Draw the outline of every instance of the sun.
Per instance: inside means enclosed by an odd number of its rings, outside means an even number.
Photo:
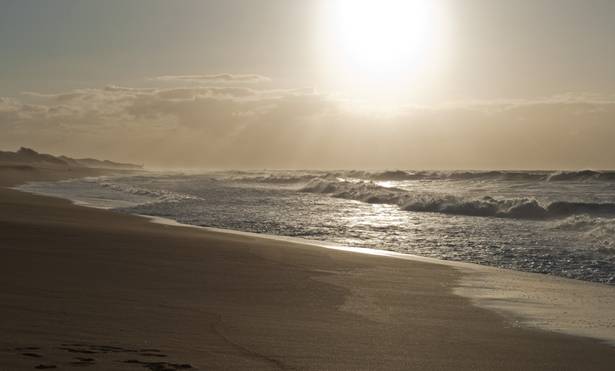
[[[399,81],[403,81],[405,77],[418,75],[435,60],[442,43],[442,20],[441,1],[435,0],[335,0],[326,2],[324,33],[326,46],[326,68],[337,77],[367,82],[385,82],[389,84]]]

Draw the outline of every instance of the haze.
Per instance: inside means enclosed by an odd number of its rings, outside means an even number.
[[[0,0],[0,150],[28,146],[43,152],[142,163],[152,167],[208,168],[394,168],[417,169],[603,169],[615,167],[615,42],[615,1],[497,1],[477,0],[455,1],[306,1],[302,0],[220,1],[68,1]]]

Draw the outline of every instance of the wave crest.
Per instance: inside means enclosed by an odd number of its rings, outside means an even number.
[[[295,171],[264,173],[237,172],[232,174],[229,180],[240,182],[277,184],[291,184],[306,183],[315,179],[334,179],[339,178],[378,181],[418,181],[422,180],[441,181],[504,181],[527,182],[540,182],[615,181],[615,171],[605,171],[584,170],[576,171],[518,171],[416,171],[394,170],[378,171],[346,170],[344,171]]]
[[[592,245],[598,246],[598,251],[609,254],[615,254],[615,218],[593,217],[587,214],[575,215],[554,223],[553,228],[566,231],[581,233],[585,238],[590,240]]]
[[[154,202],[178,202],[188,200],[199,200],[199,197],[181,193],[161,189],[157,190],[154,190],[141,187],[117,183],[107,182],[100,182],[99,185],[105,188],[120,192],[127,193],[139,196],[148,197],[152,198]]]
[[[394,204],[407,211],[422,212],[433,212],[456,215],[529,219],[543,219],[569,216],[579,214],[608,215],[615,215],[615,203],[588,203],[559,201],[544,205],[532,198],[496,198],[488,196],[473,198],[448,194],[432,193],[415,193],[393,187],[387,188],[370,181],[361,181],[355,182],[314,179],[301,189],[302,192],[329,194],[334,197],[378,204]]]

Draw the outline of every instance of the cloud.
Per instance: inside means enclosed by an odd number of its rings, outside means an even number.
[[[483,100],[469,100],[453,102],[449,102],[441,106],[441,108],[458,109],[463,108],[481,110],[487,112],[523,109],[536,106],[541,107],[579,107],[602,106],[615,104],[615,95],[606,95],[591,93],[566,93],[533,99],[505,99]]]
[[[0,146],[10,149],[25,145],[53,153],[80,156],[94,156],[164,166],[233,168],[244,167],[305,168],[310,167],[361,168],[370,167],[401,168],[615,168],[615,150],[610,141],[615,137],[615,101],[612,97],[587,94],[569,94],[532,100],[470,101],[423,107],[403,107],[395,116],[349,109],[349,103],[310,89],[256,89],[228,86],[197,86],[140,88],[107,86],[49,94],[27,93],[20,99],[0,98]]]
[[[213,83],[240,83],[251,84],[269,82],[269,78],[261,75],[253,74],[239,74],[221,73],[219,74],[187,75],[165,75],[156,77],[155,80],[163,81],[184,82]]]

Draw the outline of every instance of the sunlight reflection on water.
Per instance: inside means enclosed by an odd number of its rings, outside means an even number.
[[[355,175],[346,178],[324,172],[286,172],[282,173],[219,173],[199,175],[153,174],[130,177],[90,179],[56,183],[34,183],[21,188],[31,191],[56,195],[99,206],[115,207],[118,211],[164,217],[188,224],[333,242],[350,246],[374,248],[450,260],[455,260],[602,282],[615,282],[615,218],[607,216],[578,214],[567,217],[541,219],[517,217],[491,217],[464,215],[465,209],[454,203],[467,199],[471,207],[481,207],[490,212],[498,200],[535,199],[542,203],[563,200],[578,200],[586,202],[604,202],[615,199],[615,190],[612,183],[548,184],[542,181],[508,182],[489,180],[456,181],[432,179],[366,182]],[[449,207],[452,213],[406,211],[399,203],[399,198],[420,197],[428,208],[435,202],[444,202],[441,207]],[[314,180],[323,180],[316,192],[300,191]],[[345,179],[351,180],[346,187]]]

